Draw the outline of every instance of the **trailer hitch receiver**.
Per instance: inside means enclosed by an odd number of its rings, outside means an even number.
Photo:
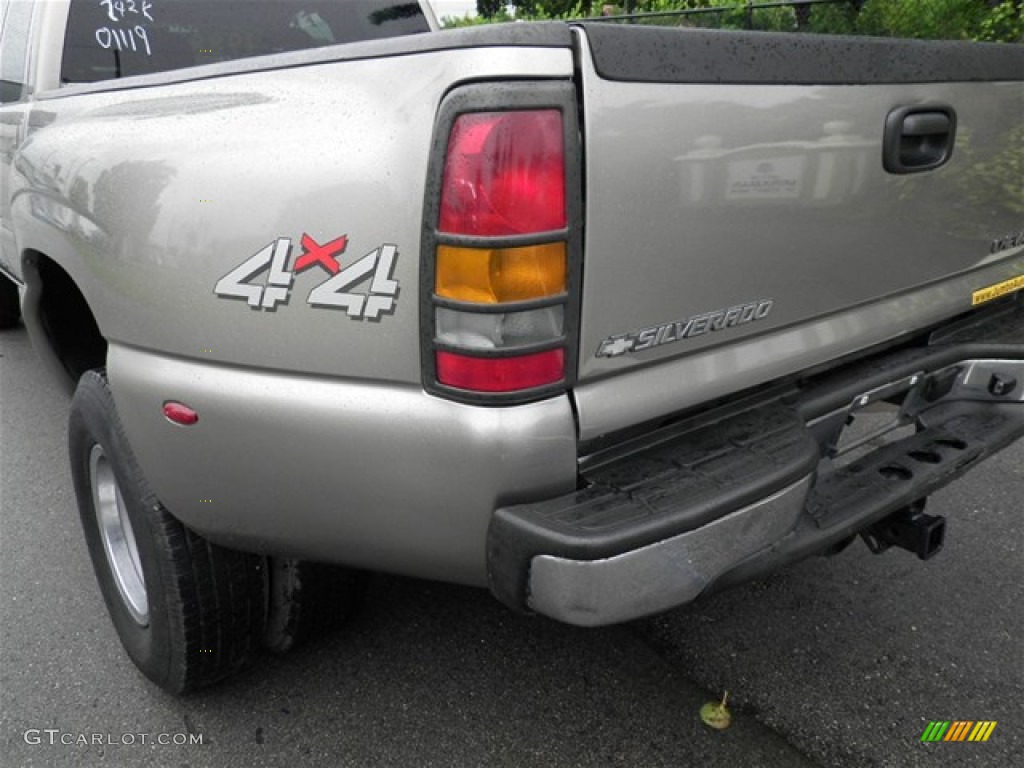
[[[946,522],[944,517],[924,514],[925,501],[921,500],[911,505],[898,510],[886,518],[873,524],[859,533],[873,554],[880,554],[893,546],[899,547],[915,554],[922,560],[928,560],[942,549],[944,541]]]

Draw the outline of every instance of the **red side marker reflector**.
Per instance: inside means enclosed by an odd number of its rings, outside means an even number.
[[[179,402],[169,401],[164,403],[163,408],[163,412],[166,418],[173,423],[180,425],[187,426],[195,424],[199,419],[197,412],[189,407]]]
[[[554,349],[537,353],[510,357],[490,358],[471,357],[443,351],[436,352],[437,379],[441,384],[461,389],[479,392],[510,392],[529,389],[560,382],[564,377],[564,349]]]

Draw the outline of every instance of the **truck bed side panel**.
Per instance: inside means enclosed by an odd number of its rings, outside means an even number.
[[[568,48],[437,50],[247,72],[124,90],[94,87],[85,94],[41,101],[33,113],[33,123],[43,127],[24,145],[17,163],[14,217],[20,249],[43,251],[74,278],[93,310],[103,335],[112,343],[222,364],[418,384],[420,380],[418,285],[423,198],[436,109],[447,90],[462,81],[510,75],[525,78],[571,78],[572,58]],[[368,298],[376,271],[358,268],[327,288],[325,282],[377,252],[376,266],[383,264],[378,293],[390,303],[378,313],[337,303],[344,292]],[[270,256],[278,246],[288,256],[277,299],[271,300]],[[257,306],[224,290],[228,283],[261,294]],[[230,72],[244,65],[240,62],[223,66]],[[315,54],[296,54],[300,63]]]

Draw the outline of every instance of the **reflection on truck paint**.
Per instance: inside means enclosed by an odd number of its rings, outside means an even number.
[[[852,125],[845,121],[830,121],[823,126],[823,136],[815,141],[788,141],[727,148],[720,135],[705,135],[697,138],[691,151],[674,159],[679,165],[681,204],[685,206],[715,204],[763,205],[796,200],[807,203],[836,204],[850,201],[864,192],[867,170],[877,148],[875,143],[852,132]]]

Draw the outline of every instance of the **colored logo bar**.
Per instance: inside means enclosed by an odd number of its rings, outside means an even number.
[[[921,737],[921,742],[961,742],[965,741],[980,742],[988,740],[997,724],[997,721],[930,721]]]

